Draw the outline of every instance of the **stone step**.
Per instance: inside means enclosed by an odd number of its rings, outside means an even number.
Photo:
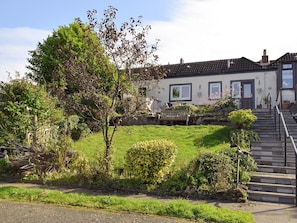
[[[294,168],[296,167],[289,167],[279,166],[263,165],[258,165],[257,173],[258,172],[274,173],[291,174],[295,174],[296,169]]]
[[[259,138],[260,141],[264,141],[268,142],[266,141],[271,141],[271,139],[279,139],[279,134],[275,133],[270,133],[262,132],[258,134]]]
[[[266,183],[250,182],[248,186],[250,191],[257,191],[272,192],[286,194],[295,194],[296,192],[296,188],[294,185],[290,185],[272,184]]]
[[[285,152],[284,145],[284,130],[283,125],[279,126],[279,117],[274,121],[274,111],[270,114],[267,112],[254,111],[257,116],[257,120],[253,126],[253,130],[258,133],[260,140],[251,144],[251,154],[257,164],[258,170],[252,174],[251,180],[249,184],[249,200],[253,200],[260,201],[280,203],[295,204],[296,198],[296,188],[295,171],[296,173],[295,165],[296,161],[295,158],[295,152],[289,139],[287,139],[287,167],[284,166],[284,156]],[[288,111],[283,113],[288,130],[293,137],[296,136],[296,142],[297,140],[297,124]],[[279,136],[279,130],[280,128],[281,138]]]
[[[281,141],[274,139],[273,140],[266,142],[268,141],[262,142],[263,141],[258,141],[252,142],[251,146],[252,148],[255,147],[259,146],[263,147],[276,148],[281,148],[283,147],[283,143]]]
[[[271,155],[259,154],[255,154],[253,151],[252,156],[255,160],[265,160],[269,161],[267,160],[276,161],[284,161],[284,159],[285,159],[283,155]],[[291,156],[287,154],[287,161],[294,162],[295,162],[295,158],[292,154]]]
[[[262,137],[260,136],[265,137],[263,136],[268,137],[270,137],[270,139],[275,139],[276,136],[277,138],[279,134],[277,132],[273,131],[270,132],[266,131],[262,131],[258,133],[259,136]]]
[[[263,118],[258,118],[258,120],[253,123],[253,125],[258,126],[259,124],[263,124],[267,126],[274,126],[275,124],[274,120],[273,119]]]
[[[276,129],[274,125],[267,125],[263,123],[259,123],[258,125],[256,124],[253,125],[253,129],[264,131],[266,132],[273,131],[274,131],[275,133]]]
[[[282,145],[268,146],[260,144],[257,145],[253,144],[252,143],[251,150],[252,152],[259,151],[264,151],[277,152],[284,151],[284,150]]]
[[[270,143],[270,141],[261,141],[261,143],[256,144],[252,143],[251,147],[251,151],[282,151],[284,152],[285,150],[284,145],[276,144],[273,146],[268,146],[265,142]],[[287,141],[286,149],[287,153],[290,153],[295,154],[294,148],[290,141]]]
[[[251,182],[255,182],[269,184],[273,184],[290,185],[295,185],[295,176],[294,174],[290,174],[272,173],[258,172],[254,172],[252,175]]]
[[[252,151],[252,156],[262,156],[260,155],[267,156],[283,156],[284,154],[284,153],[283,149],[274,150],[270,150],[270,152],[267,148],[266,150],[264,149],[254,149],[250,150]]]
[[[255,161],[257,164],[258,165],[268,165],[272,166],[283,167],[284,165],[284,160],[280,161],[282,160],[270,160],[258,159],[260,160],[255,159]],[[290,167],[295,167],[295,160],[294,162],[289,160],[287,162],[287,166]]]
[[[280,157],[280,159],[284,159],[285,152],[284,149],[280,150],[278,150],[270,151],[266,149],[261,149],[263,150],[251,150],[251,153],[253,157],[257,159],[259,156],[263,156],[264,159],[269,156],[273,157],[272,158],[276,157]],[[288,158],[293,161],[295,160],[295,152],[293,150],[289,149],[286,150],[287,160]]]
[[[277,203],[290,204],[295,204],[296,196],[293,194],[286,194],[270,192],[256,191],[248,191],[248,198],[249,200],[267,202]]]

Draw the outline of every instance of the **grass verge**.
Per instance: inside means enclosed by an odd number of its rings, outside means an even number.
[[[234,223],[250,223],[254,222],[252,214],[248,212],[242,211],[231,210],[223,208],[218,208],[214,206],[206,204],[193,204],[187,201],[183,200],[166,201],[166,202],[154,200],[142,200],[132,199],[115,196],[98,196],[76,193],[66,193],[56,190],[10,187],[0,187],[0,199],[6,199],[15,201],[43,203],[48,203],[63,206],[74,206],[98,209],[103,209],[113,211],[129,211],[141,213],[182,218],[196,220],[201,220],[207,222]]]

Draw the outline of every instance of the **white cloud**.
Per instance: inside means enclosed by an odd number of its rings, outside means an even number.
[[[4,28],[0,28],[0,81],[8,81],[8,72],[13,78],[16,72],[18,72],[22,75],[27,71],[26,67],[27,63],[27,58],[29,57],[28,52],[32,50],[36,49],[38,42],[42,42],[50,33],[50,31],[27,28],[18,28],[12,29]]]
[[[180,10],[174,12],[171,16],[171,20],[167,22],[154,22],[152,25],[152,30],[151,34],[161,40],[159,47],[160,62],[163,64],[169,63],[178,63],[182,56],[186,62],[233,58],[244,56],[253,60],[260,60],[262,55],[263,49],[267,49],[270,59],[276,59],[287,52],[297,52],[296,35],[296,30],[294,25],[295,17],[296,0],[236,0],[183,0],[179,6]]]
[[[159,63],[163,64],[172,63],[178,63],[181,57],[187,62],[191,62],[221,59],[236,58],[244,56],[255,61],[260,60],[264,49],[266,49],[270,59],[276,59],[287,52],[297,52],[297,31],[295,27],[295,19],[297,4],[297,0],[176,0],[167,8],[166,13],[171,12],[166,17],[168,20],[162,22],[158,21],[149,22],[152,27],[150,37],[161,39],[158,54],[160,57]],[[43,41],[52,31],[34,29],[26,28],[6,29],[0,29],[0,80],[5,80],[9,71],[12,75],[17,71],[22,74],[26,72],[25,67],[27,63],[28,51],[35,49],[38,43]]]

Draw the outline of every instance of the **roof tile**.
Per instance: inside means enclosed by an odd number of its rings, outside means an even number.
[[[167,77],[183,77],[190,76],[209,75],[216,74],[231,73],[240,72],[257,71],[262,69],[262,66],[244,57],[240,57],[242,58],[229,59],[209,61],[189,63],[166,65],[162,66],[168,71]]]

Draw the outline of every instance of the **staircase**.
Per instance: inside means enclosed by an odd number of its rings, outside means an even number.
[[[295,154],[291,143],[289,139],[287,139],[287,166],[284,165],[285,156],[284,149],[284,131],[281,127],[282,138],[279,138],[278,129],[278,120],[275,128],[273,110],[271,114],[266,110],[256,110],[252,112],[259,118],[254,124],[253,129],[258,133],[260,140],[252,143],[251,149],[251,153],[257,164],[258,168],[257,172],[253,173],[249,186],[249,200],[261,201],[278,203],[295,204],[295,189],[296,191],[295,182]],[[297,140],[297,124],[288,109],[287,111],[282,110],[289,133]]]

